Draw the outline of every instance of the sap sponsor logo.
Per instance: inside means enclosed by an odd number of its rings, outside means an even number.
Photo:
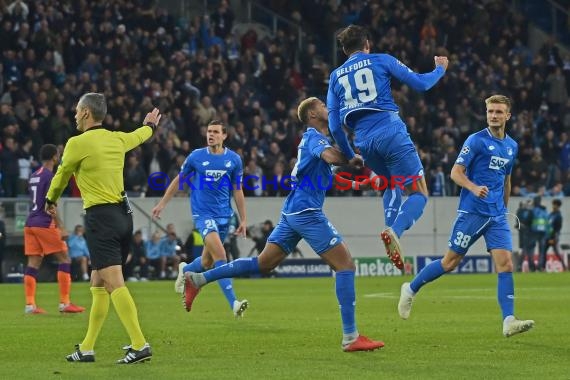
[[[496,156],[492,156],[490,161],[489,168],[494,170],[498,170],[502,169],[508,164],[510,160]]]
[[[469,146],[464,146],[461,151],[460,154],[461,155],[465,155],[469,153],[470,151],[470,150]]]
[[[206,173],[206,177],[205,180],[208,181],[217,181],[228,172],[224,170],[206,170],[205,175]]]

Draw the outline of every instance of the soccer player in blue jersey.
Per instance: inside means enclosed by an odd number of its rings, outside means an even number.
[[[344,155],[350,160],[355,154],[342,128],[342,123],[355,133],[355,145],[363,156],[366,165],[376,173],[390,179],[403,178],[401,185],[392,186],[392,191],[385,191],[383,197],[386,228],[380,235],[390,259],[399,269],[403,269],[403,255],[398,238],[419,219],[427,202],[428,192],[421,161],[404,123],[398,115],[399,108],[395,103],[391,93],[390,80],[394,77],[417,91],[428,91],[444,74],[448,65],[447,57],[435,57],[435,68],[431,73],[419,74],[414,72],[393,56],[386,54],[370,54],[370,44],[366,29],[360,26],[350,25],[338,33],[338,39],[348,59],[344,64],[331,72],[327,98],[327,107],[329,111],[329,126],[331,133]],[[401,196],[404,189],[409,196],[402,204]]]
[[[519,320],[514,317],[514,294],[512,253],[512,239],[506,215],[511,186],[511,173],[518,149],[517,143],[505,133],[505,126],[510,117],[511,101],[508,97],[501,95],[493,95],[485,100],[488,127],[469,136],[466,140],[451,172],[451,178],[461,189],[458,213],[448,243],[449,249],[443,258],[430,263],[409,283],[404,283],[401,288],[401,295],[398,307],[399,314],[404,320],[409,317],[415,294],[426,284],[457,267],[467,252],[470,246],[483,236],[498,273],[498,302],[502,312],[504,336],[508,337],[531,329],[535,322],[531,320]]]
[[[372,340],[358,333],[355,320],[355,290],[354,286],[355,266],[347,247],[341,236],[324,214],[322,210],[326,189],[331,184],[332,178],[331,164],[346,164],[347,160],[340,151],[330,145],[326,135],[328,134],[327,110],[324,103],[313,96],[301,102],[298,108],[298,117],[307,127],[298,149],[297,163],[292,172],[293,189],[284,202],[280,221],[269,237],[265,247],[258,257],[241,258],[223,266],[201,273],[186,273],[185,290],[185,307],[190,308],[201,287],[210,282],[227,277],[233,277],[245,274],[268,273],[276,267],[293,251],[301,239],[305,239],[314,250],[336,273],[336,294],[340,307],[343,330],[342,348],[345,352],[374,350],[384,346],[383,342]],[[350,164],[362,164],[360,156],[354,156]]]
[[[245,236],[247,223],[244,197],[241,185],[241,181],[243,174],[243,166],[240,156],[222,145],[227,136],[226,127],[219,121],[214,120],[207,126],[207,147],[194,150],[186,159],[178,176],[174,178],[160,201],[152,210],[153,217],[158,218],[166,205],[178,190],[180,185],[188,185],[191,190],[191,210],[194,221],[195,227],[200,233],[205,243],[204,253],[189,264],[183,262],[179,264],[178,276],[175,285],[175,292],[183,293],[184,281],[184,271],[201,272],[208,268],[221,266],[227,262],[226,254],[223,244],[233,213],[230,197],[234,197],[240,217],[240,224],[234,234]],[[237,300],[233,288],[232,279],[222,279],[218,283],[233,312],[236,317],[241,317],[248,306],[248,300]]]

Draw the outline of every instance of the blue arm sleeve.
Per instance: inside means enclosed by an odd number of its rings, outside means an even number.
[[[352,159],[355,155],[355,154],[342,127],[339,110],[339,100],[333,91],[334,83],[333,79],[331,75],[327,97],[327,102],[329,125],[329,129],[334,140],[348,160]]]
[[[394,57],[389,55],[383,55],[383,59],[387,63],[387,67],[390,74],[402,82],[408,85],[417,91],[427,91],[432,87],[442,78],[445,73],[443,66],[437,66],[432,72],[421,74],[419,74],[413,71],[404,64]]]
[[[186,159],[181,167],[180,172],[181,175],[186,176],[187,176],[194,171],[194,169],[192,163],[192,155],[190,154]]]

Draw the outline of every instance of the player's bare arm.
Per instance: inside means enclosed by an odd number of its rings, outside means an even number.
[[[322,159],[329,164],[336,165],[345,165],[350,162],[346,159],[346,158],[341,151],[336,148],[332,147],[329,147],[324,150],[321,154],[321,159]]]
[[[242,188],[237,189],[233,189],[233,196],[235,200],[239,215],[240,219],[240,223],[234,234],[239,236],[246,237],[246,231],[247,221],[245,205],[245,200]]]
[[[508,206],[508,202],[510,198],[511,188],[511,175],[507,175],[505,178],[504,187],[504,202],[506,208]]]
[[[482,186],[475,184],[471,181],[469,179],[466,174],[466,170],[465,166],[459,164],[455,164],[451,171],[451,178],[457,185],[467,189],[472,192],[475,196],[480,198],[484,198],[488,195],[489,191],[487,186]]]

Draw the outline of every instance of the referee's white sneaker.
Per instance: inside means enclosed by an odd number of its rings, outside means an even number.
[[[175,281],[174,288],[175,292],[181,294],[184,292],[184,281],[185,281],[183,269],[187,264],[188,263],[182,262],[181,262],[178,267],[178,272],[177,277]]]
[[[510,337],[517,334],[525,332],[531,329],[535,324],[534,320],[519,320],[512,316],[508,316],[503,323],[503,335],[506,337]]]

